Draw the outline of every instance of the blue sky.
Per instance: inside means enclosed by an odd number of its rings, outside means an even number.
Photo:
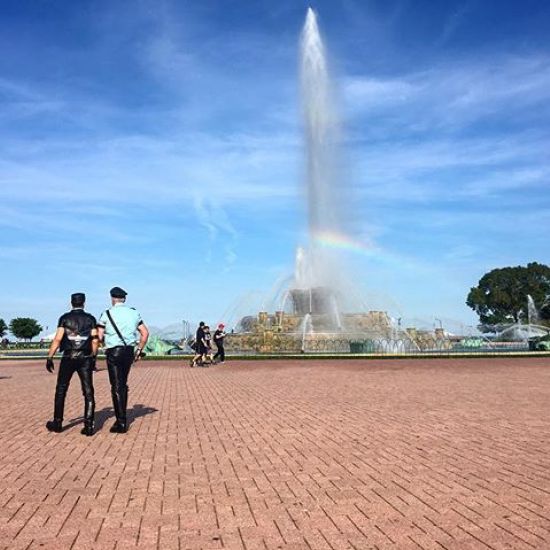
[[[292,272],[295,247],[305,240],[305,216],[301,184],[304,174],[297,68],[298,39],[308,3],[296,0],[102,1],[4,0],[0,5],[0,317],[32,316],[51,328],[74,290],[87,292],[90,311],[99,314],[107,303],[110,286],[121,285],[149,323],[160,327],[184,319],[228,320],[267,303],[265,297]],[[550,172],[550,3],[541,1],[326,0],[314,3],[330,54],[345,125],[347,169],[341,187],[342,204],[350,203],[357,238],[371,246],[369,254],[348,254],[358,289],[372,309],[388,309],[393,315],[433,323],[435,318],[466,325],[476,324],[476,316],[463,304],[468,291],[490,268],[536,261],[549,264],[550,197],[547,191]]]

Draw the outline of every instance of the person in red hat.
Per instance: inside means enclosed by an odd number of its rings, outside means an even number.
[[[224,364],[225,360],[224,339],[226,335],[224,328],[224,324],[220,323],[217,329],[214,334],[214,342],[217,347],[217,352],[213,359],[215,363],[219,356],[219,362]]]

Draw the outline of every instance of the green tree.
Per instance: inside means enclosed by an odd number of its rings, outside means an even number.
[[[2,319],[0,319],[0,338],[4,337],[7,332],[8,328],[4,320]]]
[[[486,324],[512,323],[527,319],[527,295],[531,295],[535,304],[538,308],[542,319],[550,319],[550,308],[545,306],[550,295],[550,266],[533,262],[525,266],[509,267],[494,269],[483,276],[476,287],[471,288],[465,303],[478,314],[481,323]]]
[[[25,339],[30,340],[41,332],[42,328],[35,319],[29,318],[15,318],[10,321],[9,328],[10,332],[18,339]]]

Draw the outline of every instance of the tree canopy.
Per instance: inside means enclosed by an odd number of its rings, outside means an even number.
[[[527,322],[528,304],[528,295],[531,296],[538,311],[541,321],[550,320],[550,266],[533,262],[526,266],[508,267],[494,269],[483,276],[476,287],[472,287],[467,297],[466,304],[478,314],[481,323],[488,324]]]
[[[38,322],[34,319],[30,318],[15,318],[11,320],[9,327],[10,332],[18,339],[26,339],[30,340],[41,332],[42,328]]]
[[[0,338],[4,337],[7,332],[8,328],[4,320],[2,319],[0,319]]]

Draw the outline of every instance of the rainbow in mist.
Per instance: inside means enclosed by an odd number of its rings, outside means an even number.
[[[314,244],[327,248],[350,251],[351,252],[358,253],[370,256],[376,252],[376,248],[372,244],[362,242],[343,233],[334,231],[317,231],[312,235]]]

